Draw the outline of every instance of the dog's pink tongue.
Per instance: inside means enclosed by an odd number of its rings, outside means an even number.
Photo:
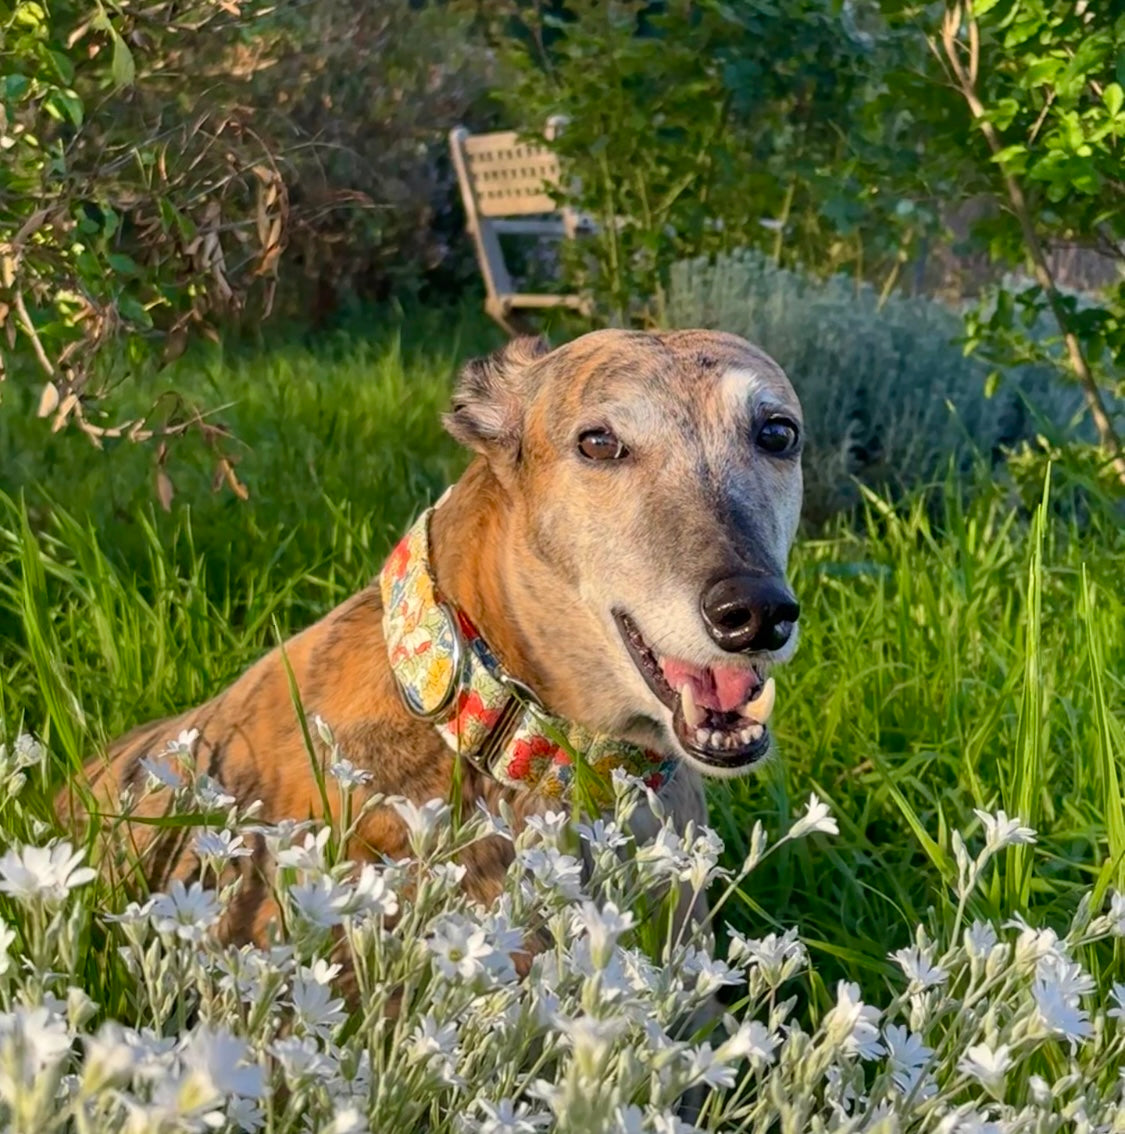
[[[674,659],[665,659],[661,664],[665,676],[672,688],[678,691],[685,685],[691,684],[695,700],[698,705],[725,712],[733,711],[746,703],[759,680],[753,670],[733,667],[699,667]]]

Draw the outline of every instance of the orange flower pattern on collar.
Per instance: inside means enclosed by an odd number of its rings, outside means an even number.
[[[602,795],[615,767],[642,778],[656,792],[668,784],[677,766],[675,759],[590,730],[549,714],[508,677],[469,618],[440,597],[430,568],[428,538],[430,508],[418,519],[390,555],[379,577],[383,603],[383,625],[392,671],[405,704],[414,715],[431,721],[450,748],[506,786],[537,792],[559,801],[569,794],[575,775],[576,759],[597,774],[589,780],[594,796]]]

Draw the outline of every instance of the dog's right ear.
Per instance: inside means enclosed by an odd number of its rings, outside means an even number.
[[[550,348],[544,337],[528,337],[517,338],[487,357],[470,361],[462,370],[452,399],[452,411],[443,416],[443,423],[450,434],[461,443],[486,455],[495,455],[504,451],[514,452],[518,446],[522,427],[524,403],[527,391],[526,374],[531,364],[548,353]]]

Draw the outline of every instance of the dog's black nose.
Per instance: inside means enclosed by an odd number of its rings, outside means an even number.
[[[793,627],[799,616],[799,607],[795,597],[781,578],[746,575],[736,575],[719,580],[706,590],[701,599],[701,612],[709,634],[718,646],[728,652],[774,651],[783,647],[792,635]]]

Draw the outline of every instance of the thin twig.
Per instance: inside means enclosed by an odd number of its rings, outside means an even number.
[[[24,299],[22,289],[16,289],[14,299],[15,306],[24,330],[31,342],[36,357],[50,379],[55,380],[55,369],[49,359],[27,310]]]

